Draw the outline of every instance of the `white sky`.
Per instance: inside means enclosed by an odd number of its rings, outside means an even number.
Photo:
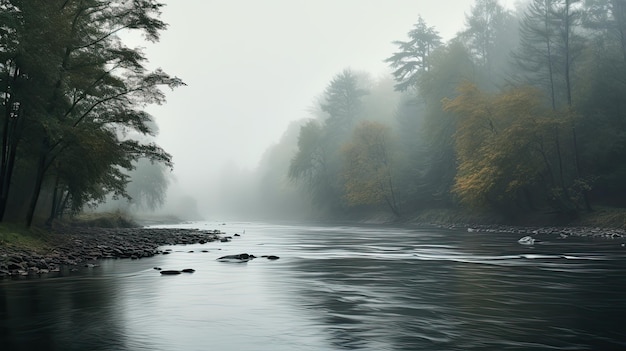
[[[157,142],[174,156],[174,174],[183,188],[193,195],[192,189],[199,185],[210,186],[212,178],[226,167],[254,168],[267,147],[277,141],[291,121],[308,117],[307,111],[335,75],[347,68],[368,72],[375,77],[389,72],[383,60],[398,49],[391,41],[407,39],[407,33],[421,14],[429,26],[434,26],[446,41],[464,27],[465,14],[474,2],[469,0],[163,0],[167,5],[163,10],[162,19],[170,26],[157,44],[142,44],[152,66],[162,68],[171,75],[180,77],[188,85],[167,93],[167,105],[149,107],[148,111],[156,117],[160,130]]]

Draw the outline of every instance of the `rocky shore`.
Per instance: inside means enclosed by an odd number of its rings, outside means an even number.
[[[166,253],[159,250],[159,246],[170,245],[203,243],[225,239],[218,230],[205,231],[190,229],[134,228],[63,228],[63,231],[49,233],[46,241],[50,243],[45,250],[29,250],[0,244],[0,279],[13,276],[37,276],[61,271],[65,267],[93,267],[99,259],[138,259]]]
[[[100,259],[138,259],[166,253],[170,252],[159,250],[159,246],[204,243],[214,241],[227,241],[231,239],[218,230],[173,229],[153,228],[77,228],[69,227],[53,233],[49,233],[47,239],[48,244],[45,249],[31,250],[0,244],[0,278],[27,276],[43,276],[49,273],[59,272],[63,269],[76,269],[76,267],[93,267]],[[626,248],[626,230],[594,227],[523,227],[496,225],[472,225],[456,224],[454,225],[434,225],[442,228],[472,232],[511,233],[541,239],[608,240]]]
[[[605,240],[614,240],[622,244],[626,243],[626,230],[617,228],[585,227],[527,227],[496,225],[441,225],[438,227],[444,227],[448,229],[458,229],[467,228],[468,232],[510,233],[522,235],[523,236],[536,236],[545,238],[548,237],[558,239],[565,239],[569,238],[574,239]]]

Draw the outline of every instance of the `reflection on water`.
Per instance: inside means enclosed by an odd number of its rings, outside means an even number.
[[[550,240],[534,247],[519,246],[515,235],[408,228],[301,226],[248,223],[232,223],[220,228],[230,234],[245,230],[246,234],[229,242],[172,248],[173,254],[135,261],[104,261],[101,267],[65,277],[41,280],[0,282],[0,339],[3,350],[297,350],[547,350],[626,349],[626,335],[624,331],[626,251],[614,242],[599,244]],[[282,257],[276,261],[258,259],[245,263],[217,263],[216,257],[244,252]],[[196,273],[161,277],[153,266],[169,269],[195,268]],[[195,223],[187,226],[205,229],[211,223]]]
[[[56,280],[53,285],[43,281],[28,281],[5,285],[0,288],[0,308],[2,344],[3,350],[47,350],[51,349],[76,350],[105,350],[124,349],[125,333],[120,316],[123,312],[117,304],[118,287],[115,281],[107,281],[95,278],[83,277],[79,282],[73,279]],[[93,340],[101,340],[96,345]]]

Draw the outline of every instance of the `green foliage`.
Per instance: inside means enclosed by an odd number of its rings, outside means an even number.
[[[304,125],[300,129],[297,146],[298,150],[291,162],[289,168],[289,177],[295,180],[302,179],[306,180],[311,187],[315,188],[315,182],[320,177],[319,172],[322,172],[324,168],[324,153],[322,135],[322,127],[316,120],[311,120]]]
[[[160,70],[148,71],[145,66],[146,60],[141,51],[125,47],[116,34],[123,30],[140,31],[149,41],[157,41],[166,24],[159,19],[161,4],[153,0],[124,1],[8,0],[6,7],[15,9],[14,21],[2,30],[9,38],[3,38],[3,60],[0,67],[5,78],[3,110],[12,112],[4,114],[2,172],[0,176],[2,185],[0,217],[9,200],[10,180],[17,158],[33,164],[36,174],[33,194],[17,194],[12,196],[30,196],[33,200],[26,216],[29,224],[43,187],[53,183],[53,218],[66,207],[75,212],[88,203],[101,201],[109,192],[124,196],[127,178],[120,169],[132,169],[134,161],[144,157],[171,167],[171,156],[156,145],[126,138],[128,130],[150,135],[151,116],[142,110],[145,105],[165,102],[161,87],[173,88],[184,84],[177,78],[173,78]]]
[[[6,223],[2,223],[0,226],[0,246],[10,247],[35,251],[44,251],[48,245],[49,239],[44,231],[34,229],[30,229]]]
[[[169,170],[161,163],[155,163],[148,160],[149,159],[142,158],[135,163],[134,169],[129,175],[131,180],[126,189],[132,204],[140,208],[148,209],[154,211],[164,203],[169,180],[167,176]]]
[[[472,209],[509,216],[526,211],[549,211],[577,216],[594,201],[626,206],[625,167],[621,159],[626,149],[626,123],[624,119],[626,84],[626,7],[622,0],[530,0],[524,12],[520,7],[517,18],[496,0],[476,0],[466,18],[466,27],[448,43],[441,43],[436,31],[419,18],[406,41],[395,41],[399,49],[385,60],[392,68],[396,89],[405,93],[400,97],[374,94],[365,99],[366,112],[353,114],[358,118],[322,119],[302,128],[297,153],[291,164],[290,175],[293,179],[308,179],[312,193],[328,200],[337,196],[337,165],[341,164],[345,204],[361,209],[385,203],[385,181],[391,178],[398,206],[410,211],[444,207],[453,210],[460,204]],[[387,151],[394,164],[388,169],[373,150],[382,143],[375,137],[391,126],[396,130],[393,151]],[[333,109],[321,106],[327,116],[343,116],[339,103]],[[338,82],[349,83],[345,76],[332,84],[334,89],[342,89]],[[386,118],[393,102],[396,120]],[[352,134],[347,134],[359,120],[377,121],[359,124]],[[343,161],[339,162],[336,150],[343,144]],[[323,193],[321,183],[334,191]]]
[[[466,15],[466,29],[460,34],[460,38],[466,47],[476,65],[480,86],[491,90],[502,82],[505,71],[508,66],[507,62],[508,54],[514,46],[516,37],[516,19],[496,0],[476,0],[471,8],[470,13]]]
[[[320,103],[320,110],[325,113],[323,121],[313,120],[301,127],[298,142],[298,149],[290,164],[289,171],[289,178],[295,181],[304,181],[314,202],[329,212],[335,213],[343,209],[342,198],[343,188],[342,179],[340,175],[342,167],[341,150],[342,145],[353,130],[355,123],[362,117],[362,98],[369,92],[361,86],[363,79],[348,70],[345,70],[332,79],[325,92]]]
[[[430,55],[435,49],[441,45],[441,38],[436,30],[432,27],[428,26],[420,15],[417,22],[412,30],[408,32],[409,41],[393,41],[401,49],[385,60],[393,70],[393,75],[397,83],[395,86],[397,90],[404,91],[417,86],[420,72],[428,71],[432,65]]]
[[[115,212],[95,213],[81,213],[80,215],[74,216],[71,220],[63,221],[62,224],[77,227],[113,228],[135,228],[139,226],[133,218],[127,213],[120,211],[113,211]]]

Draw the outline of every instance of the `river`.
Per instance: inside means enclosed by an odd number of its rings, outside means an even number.
[[[613,240],[593,242],[547,238],[533,246],[518,245],[519,235],[504,233],[483,233],[429,228],[364,225],[302,225],[247,222],[195,222],[175,227],[218,229],[230,235],[241,234],[230,242],[166,247],[173,253],[139,260],[104,260],[98,267],[69,272],[47,279],[0,280],[0,340],[1,350],[247,350],[252,351],[365,350],[626,350],[626,249]],[[245,252],[257,255],[278,255],[278,261],[258,258],[245,263],[218,262],[217,257]],[[161,275],[154,267],[165,269],[194,268],[196,272],[170,276]]]

